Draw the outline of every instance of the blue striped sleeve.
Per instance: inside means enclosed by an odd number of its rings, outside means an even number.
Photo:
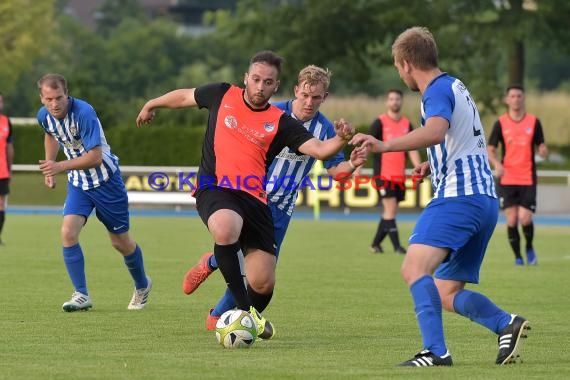
[[[451,124],[451,118],[455,104],[455,98],[449,81],[443,80],[437,80],[428,87],[424,94],[423,99],[424,112],[425,114],[424,118],[426,121],[431,117],[441,117],[446,119]]]
[[[79,113],[77,122],[80,135],[83,142],[83,145],[86,151],[89,151],[98,146],[102,145],[101,136],[101,126],[94,109],[90,107],[86,107]]]
[[[329,169],[337,166],[345,160],[345,156],[343,150],[341,150],[335,155],[328,159],[322,162],[325,169]],[[326,117],[322,117],[321,121],[325,129],[325,138],[320,140],[324,140],[332,138],[336,136],[336,133],[332,124]]]

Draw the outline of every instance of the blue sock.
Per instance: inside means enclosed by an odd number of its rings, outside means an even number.
[[[447,350],[444,337],[442,315],[442,306],[440,297],[433,278],[428,275],[422,277],[412,284],[410,289],[415,306],[415,311],[423,341],[424,349],[430,350],[434,355],[442,356],[446,354]]]
[[[77,244],[70,247],[63,247],[63,252],[64,260],[67,270],[68,274],[75,289],[75,291],[88,295],[86,283],[85,271],[84,258],[82,250],[79,244]]]
[[[211,314],[213,316],[221,316],[223,313],[236,307],[236,304],[233,298],[232,294],[229,289],[226,289],[226,291],[224,295],[219,301],[212,311]]]
[[[148,284],[147,278],[145,273],[142,252],[140,248],[137,244],[134,252],[128,256],[124,256],[124,261],[135,283],[135,288],[138,289],[147,288]]]
[[[218,268],[218,264],[216,259],[215,256],[216,255],[211,255],[208,261],[208,265],[212,271]]]
[[[459,314],[481,325],[498,334],[501,331],[510,323],[511,315],[497,307],[492,301],[482,294],[468,290],[460,290],[455,296],[453,303],[454,310]]]

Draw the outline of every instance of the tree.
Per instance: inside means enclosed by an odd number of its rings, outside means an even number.
[[[335,73],[333,84],[341,82],[343,88],[352,91],[369,87],[372,74],[381,75],[377,68],[392,65],[390,47],[395,37],[405,28],[415,25],[429,26],[438,41],[442,68],[463,79],[482,104],[482,110],[494,110],[506,84],[524,81],[525,67],[524,63],[525,45],[528,41],[541,41],[550,48],[569,49],[566,42],[570,34],[566,24],[570,16],[570,2],[559,0],[440,0],[436,1],[418,0],[405,1],[383,0],[356,1],[352,0],[285,0],[279,1],[241,0],[234,14],[228,17],[228,12],[218,12],[218,17],[212,17],[216,26],[215,36],[208,36],[208,40],[215,40],[230,60],[235,61],[238,54],[243,63],[244,55],[262,49],[273,49],[287,58],[283,78],[286,83],[293,81],[299,68],[310,63],[331,67]]]
[[[47,53],[53,30],[58,28],[54,18],[54,0],[37,1],[29,0],[0,1],[0,90],[8,95],[15,90],[15,86],[23,74],[30,71],[36,59]]]
[[[143,9],[137,0],[106,0],[99,9],[97,16],[97,31],[104,36],[109,37],[112,30],[120,24],[127,18],[131,18],[137,20],[147,20],[148,18]]]

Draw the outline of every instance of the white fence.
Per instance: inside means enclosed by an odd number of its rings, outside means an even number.
[[[125,180],[130,204],[147,205],[191,206],[195,204],[195,199],[190,194],[190,188],[178,184],[179,174],[186,174],[198,172],[198,167],[132,166],[121,166],[121,171]],[[570,171],[540,170],[537,173],[539,180],[549,178],[557,178],[557,184],[539,183],[538,188],[538,213],[570,213]],[[374,206],[376,201],[372,200],[370,196],[376,196],[376,192],[368,191],[360,199],[358,194],[353,194],[351,199],[359,198],[351,205],[346,203],[344,198],[341,202],[328,202],[330,207],[332,203],[337,204],[341,207],[354,206],[364,208]],[[148,176],[158,172],[166,174],[172,185],[163,191],[154,190],[149,184]],[[410,199],[402,204],[403,208],[422,206],[430,196],[430,192],[419,189],[417,199],[414,191],[408,191]],[[38,165],[13,165],[14,172],[39,172]],[[364,169],[362,175],[372,175],[371,169]],[[330,201],[331,195],[322,194],[320,199],[326,199]],[[304,204],[307,200],[301,195],[299,200]],[[430,187],[426,182],[423,186]],[[342,193],[339,197],[346,197]]]

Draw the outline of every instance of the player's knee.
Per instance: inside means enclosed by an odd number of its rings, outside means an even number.
[[[61,238],[65,246],[70,246],[75,244],[78,242],[79,232],[72,228],[64,224],[61,228]]]
[[[111,239],[111,243],[113,247],[113,248],[122,253],[125,249],[124,247],[124,243],[117,239]]]
[[[227,245],[232,244],[237,242],[239,238],[239,232],[232,231],[230,230],[225,230],[221,229],[219,230],[211,231],[213,237],[216,244],[221,245]]]
[[[408,266],[404,265],[402,265],[400,272],[402,277],[406,284],[410,286],[419,278],[415,273],[415,272],[411,270]]]
[[[269,294],[273,292],[275,285],[275,280],[267,279],[263,280],[258,280],[250,283],[251,288],[256,292],[260,294]]]
[[[523,215],[523,216],[519,218],[521,225],[526,226],[532,223],[532,214],[527,214],[529,215]]]
[[[252,273],[248,273],[247,281],[253,290],[260,294],[268,294],[272,292],[275,285],[275,272],[268,270],[262,271],[255,271]]]
[[[136,243],[130,239],[128,238],[115,237],[111,237],[111,243],[112,247],[124,255],[128,255],[135,251],[136,246]]]

